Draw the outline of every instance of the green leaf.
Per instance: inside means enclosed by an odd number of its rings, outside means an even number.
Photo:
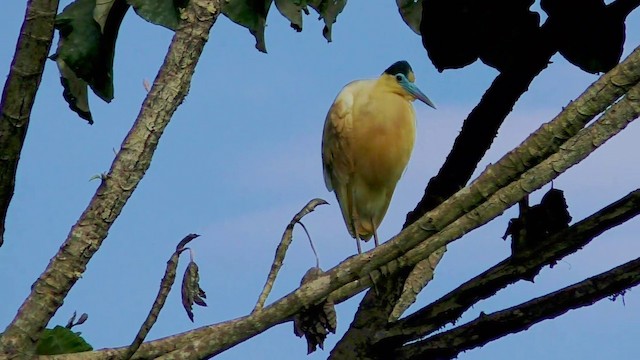
[[[265,53],[267,52],[264,37],[266,19],[272,0],[234,0],[227,3],[221,12],[232,21],[248,29],[255,38],[256,39],[256,43],[255,47],[260,51]]]
[[[309,12],[306,6],[307,4],[306,0],[275,0],[275,4],[280,13],[288,19],[291,23],[291,27],[298,32],[302,31],[303,22],[302,17],[302,11],[308,16]]]
[[[127,0],[127,3],[132,6],[137,14],[148,22],[165,27],[174,31],[177,27],[180,19],[180,8],[183,8],[187,2],[186,0]]]
[[[89,108],[88,97],[88,84],[83,80],[77,77],[75,74],[61,58],[55,58],[61,76],[61,80],[63,87],[63,96],[69,105],[70,109],[78,114],[83,119],[87,120],[89,124],[93,124],[92,116]]]
[[[325,26],[323,30],[323,35],[328,42],[332,42],[332,26],[336,21],[337,17],[342,11],[346,5],[347,0],[307,0],[308,5],[316,11],[320,16],[320,18],[324,20]]]
[[[74,353],[93,350],[92,346],[87,343],[81,336],[81,332],[75,332],[65,327],[57,326],[52,329],[45,329],[42,336],[38,342],[36,348],[36,353],[39,355],[50,355]]]
[[[409,28],[417,34],[420,35],[420,25],[422,17],[422,0],[396,0],[396,3],[401,16],[406,24],[410,27]]]
[[[104,28],[110,11],[112,7],[116,0],[97,0],[93,12],[93,17],[95,21],[99,24],[101,32],[104,32]]]
[[[110,102],[114,97],[113,82],[113,63],[115,43],[120,25],[125,14],[129,7],[125,0],[102,1],[98,5],[95,0],[76,0],[64,9],[56,18],[55,25],[59,32],[60,38],[56,52],[51,58],[57,62],[61,75],[65,99],[69,102],[70,108],[77,112],[81,117],[90,121],[91,117],[86,94],[86,85],[90,86],[96,95],[106,102]]]

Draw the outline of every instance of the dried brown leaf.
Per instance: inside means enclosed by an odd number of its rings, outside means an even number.
[[[325,300],[319,304],[310,307],[302,311],[294,317],[294,334],[299,337],[305,336],[308,345],[307,354],[314,352],[318,346],[323,349],[324,340],[329,332],[335,333],[337,326],[337,318],[333,302]],[[304,284],[317,278],[324,273],[319,267],[313,267],[308,270],[303,277],[301,284]]]
[[[199,287],[199,278],[198,267],[195,262],[191,261],[188,265],[183,276],[182,289],[182,302],[185,309],[190,320],[193,322],[194,318],[192,310],[193,304],[201,306],[208,306],[203,299],[206,299],[206,293]]]

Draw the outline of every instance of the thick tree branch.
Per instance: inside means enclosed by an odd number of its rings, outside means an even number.
[[[617,294],[640,283],[640,257],[606,272],[547,295],[489,315],[482,315],[477,319],[466,324],[415,343],[405,346],[390,357],[398,360],[421,359],[440,359],[444,360],[456,358],[460,352],[482,346],[489,342],[512,333],[523,331],[544,320],[555,318],[571,310],[590,305],[606,297]]]
[[[415,221],[428,211],[435,208],[450,196],[466,185],[480,161],[493,142],[501,125],[519,98],[527,91],[530,84],[539,73],[546,68],[550,58],[556,51],[552,49],[544,49],[544,52],[517,71],[501,73],[496,77],[476,107],[470,112],[461,129],[448,156],[437,174],[429,181],[423,197],[418,203],[413,211],[408,212],[404,228]]]
[[[0,339],[0,352],[12,356],[31,354],[42,331],[56,311],[61,306],[66,295],[85,270],[88,262],[106,237],[111,226],[148,169],[159,140],[172,115],[186,96],[192,76],[210,30],[220,12],[221,0],[192,0],[182,14],[182,21],[173,39],[164,62],[133,126],[123,143],[108,173],[104,178],[88,206],[70,232],[66,240],[39,279],[33,284],[31,293],[20,308],[17,314]]]
[[[538,153],[538,147],[546,148],[548,144],[530,140],[548,138],[549,143],[566,132],[566,126],[588,115],[561,117],[531,136],[525,143],[528,147],[514,150],[497,163],[488,167],[474,183],[456,194],[390,240],[368,252],[348,259],[314,280],[268,306],[245,317],[196,329],[190,332],[143,344],[133,358],[149,358],[166,354],[167,349],[196,358],[207,358],[217,354],[290,318],[301,310],[322,301],[334,291],[354,281],[378,272],[393,275],[402,269],[414,265],[429,256],[432,252],[491,220],[525,196],[546,184],[561,173],[587,156],[608,139],[620,131],[640,113],[640,85],[636,85],[623,99],[609,109],[595,122],[565,143],[558,152],[523,174],[515,181],[500,190],[497,186],[512,178],[514,171],[527,165],[526,160]],[[80,356],[84,359],[105,359],[123,350],[115,349],[55,358],[74,359]],[[612,93],[604,91],[591,95],[608,99]],[[588,114],[595,109],[588,107],[582,112]],[[353,353],[352,358],[362,355]]]
[[[14,191],[15,177],[20,156],[29,123],[31,112],[51,45],[54,27],[53,27],[59,0],[29,0],[10,70],[5,84],[0,104],[0,246],[3,245],[6,215]]]
[[[553,27],[545,22],[534,41],[529,40],[526,54],[514,64],[518,68],[502,72],[496,79],[464,123],[462,130],[445,162],[437,175],[430,180],[423,197],[414,210],[408,214],[405,226],[415,219],[434,207],[465,185],[497,134],[498,129],[518,99],[527,89],[532,80],[546,67],[552,55],[557,51]],[[443,249],[412,269],[408,276],[388,281],[404,282],[404,286],[399,296],[395,292],[386,297],[388,301],[397,303],[388,318],[392,321],[400,317],[409,306],[414,302],[417,295],[433,277],[433,271],[447,249]],[[640,4],[640,0],[616,0],[608,6],[622,20]]]
[[[487,90],[478,104],[471,112],[465,120],[450,152],[437,175],[431,178],[421,199],[413,210],[408,213],[403,227],[406,227],[428,211],[434,208],[467,184],[478,164],[490,147],[500,127],[521,95],[527,91],[530,84],[539,73],[546,68],[550,58],[556,51],[554,46],[540,46],[539,51],[534,51],[530,62],[522,62],[519,69],[499,74]],[[393,321],[401,316],[414,302],[418,293],[432,280],[435,268],[446,252],[444,248],[419,264],[405,276],[387,280],[393,283],[403,284],[387,295],[381,297],[383,302],[395,304],[385,317]]]
[[[425,336],[449,323],[455,322],[462,314],[479,301],[490,297],[507,286],[520,280],[532,280],[544,266],[553,265],[559,260],[579,250],[604,232],[627,221],[640,213],[640,188],[570,227],[546,239],[532,239],[534,244],[540,242],[541,246],[527,250],[514,259],[510,257],[470,280],[432,303],[392,325],[388,329],[375,334],[380,348],[397,348],[410,341],[416,340]]]

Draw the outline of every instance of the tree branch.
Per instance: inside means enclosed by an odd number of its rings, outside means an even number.
[[[556,50],[554,29],[546,22],[539,30],[536,41],[529,41],[526,54],[514,63],[517,69],[509,67],[498,75],[479,103],[473,110],[465,121],[450,153],[438,174],[429,181],[423,197],[414,210],[407,214],[406,226],[427,211],[432,209],[467,183],[480,160],[489,148],[500,126],[518,99],[526,90],[536,76],[545,69]],[[398,299],[393,293],[387,298],[396,303],[389,317],[391,321],[398,319],[415,300],[417,295],[433,277],[434,270],[447,249],[443,249],[412,269],[408,276],[390,281],[404,282],[404,287]],[[616,0],[608,6],[622,20],[640,4],[640,0]]]
[[[281,239],[281,241],[276,250],[273,263],[262,291],[259,296],[257,303],[254,308],[254,312],[262,309],[275,282],[278,273],[283,264],[286,253],[292,241],[292,237],[294,226],[299,222],[302,226],[301,219],[309,213],[313,211],[319,205],[328,204],[324,199],[316,198],[308,202],[292,219],[286,227]],[[316,267],[319,267],[319,261],[316,253]],[[311,243],[311,246],[314,252],[313,244]]]
[[[175,251],[167,262],[166,270],[160,285],[158,293],[150,311],[131,344],[122,359],[126,360],[130,359],[139,348],[155,323],[159,314],[165,303],[168,295],[175,280],[179,258],[183,251],[188,249],[184,247],[191,241],[200,236],[196,234],[189,234],[182,239],[177,246]]]
[[[208,36],[221,8],[221,0],[192,0],[182,14],[182,20],[175,34],[164,62],[133,126],[123,143],[108,173],[104,178],[88,206],[70,232],[67,238],[44,272],[32,286],[32,291],[20,308],[17,314],[0,339],[0,352],[12,356],[32,354],[42,331],[58,308],[69,291],[85,270],[88,262],[106,237],[111,226],[148,169],[159,140],[172,115],[186,96],[194,70]]]
[[[4,87],[0,104],[0,155],[0,246],[3,245],[6,215],[14,191],[15,177],[20,156],[29,123],[31,112],[37,91],[39,87],[47,56],[51,46],[58,0],[28,0],[25,16],[17,43],[11,67]]]
[[[405,346],[400,350],[394,353],[392,358],[402,360],[431,358],[444,360],[455,358],[460,352],[482,346],[489,342],[512,333],[523,331],[544,320],[555,318],[571,310],[590,305],[604,298],[624,291],[640,283],[640,257],[611,270],[560,290],[507,309],[488,315],[482,315],[477,319],[466,324],[415,343]]]
[[[479,275],[461,285],[441,298],[405,318],[394,323],[391,327],[376,334],[376,344],[380,349],[397,348],[410,341],[416,340],[425,336],[449,323],[453,323],[474,304],[490,297],[503,288],[520,280],[532,280],[544,266],[553,265],[559,260],[579,250],[604,232],[627,221],[640,213],[640,188],[568,228],[555,234],[547,239],[532,239],[534,243],[541,243],[541,246],[525,251],[516,258],[508,258]]]
[[[414,209],[408,213],[403,227],[406,227],[428,211],[434,208],[467,184],[478,164],[490,147],[500,127],[520,97],[527,91],[530,84],[540,72],[546,68],[551,57],[557,50],[551,46],[541,46],[539,51],[534,51],[530,62],[521,62],[520,68],[513,71],[499,73],[478,104],[467,117],[444,163],[436,176],[432,177],[428,183],[423,196]],[[383,297],[385,302],[395,304],[387,316],[391,321],[398,319],[415,301],[417,295],[433,278],[435,268],[446,252],[446,247],[416,266],[408,275],[387,280],[403,286]]]

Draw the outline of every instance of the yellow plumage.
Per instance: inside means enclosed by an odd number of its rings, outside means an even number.
[[[354,81],[343,88],[336,98],[327,115],[324,127],[322,146],[322,156],[325,183],[329,191],[334,191],[340,205],[345,223],[349,232],[356,239],[359,253],[360,245],[358,239],[369,240],[373,235],[378,245],[377,230],[387,210],[395,188],[409,160],[415,140],[415,112],[411,103],[416,97],[433,107],[433,104],[413,84],[414,76],[407,62],[398,62],[385,71],[379,79]]]

